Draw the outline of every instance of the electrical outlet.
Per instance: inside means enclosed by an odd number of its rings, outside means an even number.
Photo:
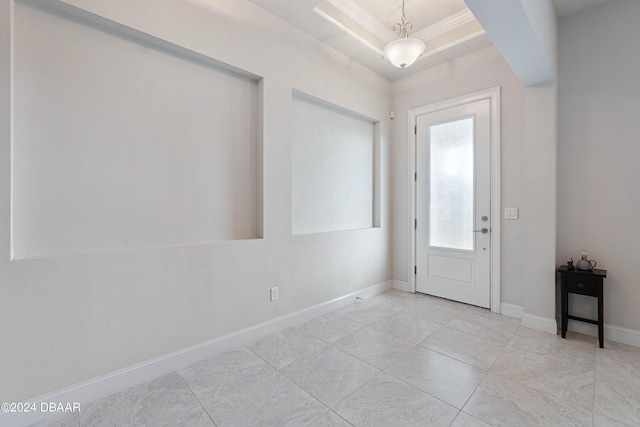
[[[274,287],[270,289],[270,301],[277,301],[278,299],[278,287]]]

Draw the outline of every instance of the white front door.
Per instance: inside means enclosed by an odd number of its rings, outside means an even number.
[[[482,307],[489,308],[491,297],[491,168],[491,100],[485,99],[417,116],[416,142],[416,291]]]

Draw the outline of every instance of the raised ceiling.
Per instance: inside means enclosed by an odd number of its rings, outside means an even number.
[[[343,54],[351,60],[362,64],[390,80],[395,80],[472,52],[492,44],[482,27],[467,7],[464,0],[405,0],[406,19],[413,24],[409,36],[424,40],[428,50],[408,69],[398,69],[382,58],[382,51],[385,45],[395,39],[397,34],[393,29],[394,24],[400,21],[402,0],[250,0],[255,4],[302,30],[326,45]],[[562,17],[610,0],[553,0],[558,16]]]
[[[402,70],[394,67],[387,61],[382,59],[382,51],[385,45],[395,39],[397,35],[393,30],[393,25],[401,20],[401,0],[251,0],[260,7],[301,29],[321,42],[342,53],[352,60],[364,65],[390,80],[394,80],[463,55],[491,44],[483,29],[467,8],[463,0],[406,0],[405,11],[407,19],[413,26],[410,35],[423,40],[427,46],[425,54],[410,68]]]

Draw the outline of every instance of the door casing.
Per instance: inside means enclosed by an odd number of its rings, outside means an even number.
[[[416,128],[418,116],[431,113],[469,103],[482,100],[489,99],[491,120],[490,153],[491,187],[490,191],[491,203],[491,218],[495,219],[492,223],[492,229],[490,243],[491,247],[490,286],[491,297],[490,308],[492,312],[500,313],[500,238],[501,234],[500,163],[500,86],[458,97],[422,107],[409,110],[408,115],[408,137],[409,155],[408,173],[409,193],[409,255],[408,276],[409,291],[416,293],[416,278],[415,274],[416,262],[416,231],[415,227],[416,215],[416,184],[415,177],[417,172],[416,161]]]

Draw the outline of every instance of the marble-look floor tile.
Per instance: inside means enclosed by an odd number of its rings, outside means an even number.
[[[471,395],[481,381],[486,372],[467,364],[422,347],[417,347],[387,368],[386,372],[460,409]]]
[[[637,426],[640,422],[640,382],[629,378],[625,379],[618,376],[611,376],[597,371],[596,376],[595,399],[594,412],[619,422]]]
[[[218,427],[253,426],[307,426],[326,412],[326,407],[283,375],[247,349],[241,349],[212,358],[180,371],[180,373]]]
[[[470,305],[442,298],[424,294],[417,294],[416,302],[418,306],[426,306],[437,307],[446,309],[454,311],[460,313],[466,310]]]
[[[81,427],[98,425],[117,426],[133,425],[138,426],[214,426],[214,424],[183,380],[177,373],[172,373],[146,383],[133,387],[83,406],[79,419]]]
[[[424,347],[485,370],[489,369],[504,349],[505,345],[491,341],[454,329],[444,327],[419,344]]]
[[[340,403],[335,409],[338,414],[355,426],[362,427],[383,427],[400,426],[405,427],[448,426],[456,416],[458,411],[449,405],[385,373],[381,373]]]
[[[481,421],[462,411],[460,411],[454,422],[451,425],[451,427],[490,427],[489,425]]]
[[[510,324],[516,327],[520,327],[522,324],[522,320],[519,318],[512,317],[495,313],[488,309],[480,307],[474,306],[467,306],[465,311],[469,314],[473,314],[479,316],[485,317],[486,319],[498,322],[498,324]]]
[[[303,325],[256,342],[250,350],[244,347],[215,357],[179,371],[180,378],[173,374],[83,406],[81,414],[67,414],[41,422],[31,427],[67,427],[139,425],[273,426],[341,427],[379,425],[387,427],[436,425],[455,427],[592,425],[596,427],[638,427],[640,416],[640,348],[606,341],[604,349],[598,349],[597,338],[569,332],[566,338],[521,327],[518,320],[495,315],[486,310],[434,297],[392,290],[336,312],[310,321]],[[479,383],[460,411],[445,402],[462,402],[473,386],[475,378]],[[417,340],[424,333],[430,334],[422,341]]]
[[[317,420],[312,423],[309,427],[352,427],[352,425],[341,417],[332,411],[329,411]]]
[[[410,300],[415,298],[416,294],[415,293],[407,292],[400,290],[392,288],[379,295],[385,295],[396,296],[404,298]]]
[[[533,426],[590,426],[592,421],[592,412],[577,405],[570,404],[555,397],[519,383],[489,373],[485,378],[464,407],[463,411],[493,426],[499,426],[510,427],[516,425],[520,427]]]
[[[371,327],[409,342],[417,344],[425,339],[441,328],[441,325],[404,313],[398,313],[390,317],[381,319],[371,324]]]
[[[618,421],[597,413],[594,413],[593,420],[593,427],[637,427],[637,423],[633,424],[629,424]]]
[[[584,369],[595,369],[596,361],[596,357],[597,339],[578,334],[567,333],[567,339],[562,339],[559,335],[555,335],[523,327],[516,332],[508,346],[538,354],[548,356],[561,361],[571,362],[581,366]]]
[[[507,316],[496,315],[489,317],[468,311],[465,311],[447,323],[448,327],[462,331],[478,337],[493,341],[505,345],[509,342],[520,327],[513,323]]]
[[[416,318],[426,320],[430,322],[435,323],[441,325],[445,325],[462,313],[461,311],[452,310],[452,309],[429,305],[417,305],[414,312],[409,314],[416,316]]]
[[[369,327],[365,327],[349,335],[334,343],[334,346],[380,369],[383,369],[416,346],[413,344]]]
[[[33,424],[29,427],[79,427],[79,418],[78,413],[68,413],[60,415],[51,417],[35,424]]]
[[[335,313],[330,313],[323,316],[310,320],[303,325],[304,330],[313,336],[327,343],[332,343],[364,327],[365,325],[343,316],[341,316]]]
[[[364,324],[370,324],[376,321],[390,316],[398,312],[397,311],[384,304],[379,304],[367,300],[350,305],[335,312],[340,315]]]
[[[599,376],[606,376],[619,378],[636,381],[640,383],[640,348],[618,343],[606,342],[604,349],[596,348],[596,368]]]
[[[275,369],[247,348],[242,347],[200,362],[178,371],[190,388],[202,395],[206,395],[208,399],[216,401],[231,393],[243,388],[255,378],[272,373]]]
[[[318,418],[326,411],[326,407],[292,382],[279,372],[275,371],[270,374],[257,378],[242,389],[230,394],[220,401],[210,401],[196,394],[218,427],[248,426],[306,426]]]
[[[333,347],[329,347],[323,350],[311,354],[284,367],[281,372],[302,388],[326,405],[332,407],[381,371],[344,352]]]
[[[302,326],[288,329],[272,334],[248,346],[248,348],[276,368],[279,369],[301,358],[310,353],[326,348],[327,344],[307,333]]]
[[[490,372],[505,378],[524,384],[528,386],[581,406],[589,410],[593,410],[595,379],[595,372],[591,370],[585,370],[575,363],[559,361],[552,358],[509,347],[497,360]]]
[[[605,338],[604,343],[604,348],[597,348],[597,351],[601,351],[605,352],[612,351],[617,351],[635,353],[636,356],[640,355],[640,347],[626,344],[607,340]],[[598,337],[590,336],[579,334],[585,341],[590,342],[596,341]]]
[[[395,311],[399,311],[403,312],[411,310],[416,305],[416,299],[413,294],[392,290],[376,296],[372,297],[369,301],[377,305],[385,307]]]

